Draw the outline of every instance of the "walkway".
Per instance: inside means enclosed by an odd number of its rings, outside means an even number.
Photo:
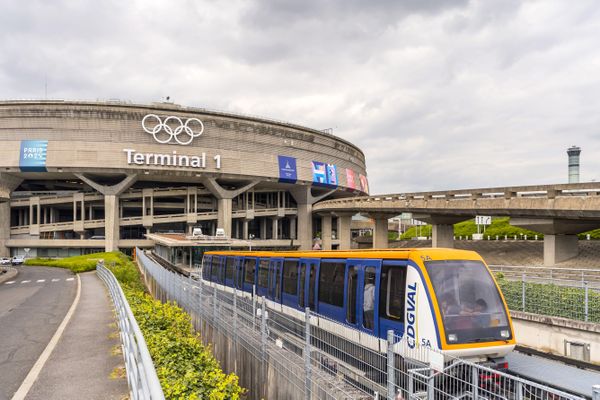
[[[128,393],[127,381],[123,374],[115,374],[116,369],[124,364],[120,349],[120,341],[112,310],[112,304],[105,287],[94,271],[81,274],[81,296],[77,308],[57,345],[25,399],[85,399],[89,400],[124,399]],[[114,349],[119,349],[117,354]]]

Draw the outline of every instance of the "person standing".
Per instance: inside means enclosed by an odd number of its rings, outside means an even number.
[[[370,329],[374,329],[374,302],[375,292],[374,275],[370,274],[366,277],[365,281],[363,301],[363,324],[365,328]]]

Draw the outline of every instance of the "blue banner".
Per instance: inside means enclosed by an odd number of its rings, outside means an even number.
[[[278,156],[279,166],[279,181],[287,183],[295,183],[297,180],[297,174],[296,159],[293,157],[282,156],[280,155]]]
[[[47,172],[46,165],[47,148],[48,142],[47,140],[27,140],[21,141],[19,167],[22,172]]]

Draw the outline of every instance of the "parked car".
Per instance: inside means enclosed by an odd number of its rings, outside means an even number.
[[[24,262],[24,257],[20,256],[14,256],[11,261],[12,265],[22,265]]]
[[[11,265],[11,259],[10,259],[6,257],[2,257],[1,259],[0,257],[0,265]]]

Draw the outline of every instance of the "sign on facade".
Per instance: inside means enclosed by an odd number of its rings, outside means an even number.
[[[292,157],[284,156],[280,155],[278,156],[279,168],[279,181],[287,183],[295,183],[297,180],[297,175],[296,158]]]
[[[47,150],[48,140],[25,140],[21,141],[19,166],[21,171],[26,172],[47,172],[46,166]]]

